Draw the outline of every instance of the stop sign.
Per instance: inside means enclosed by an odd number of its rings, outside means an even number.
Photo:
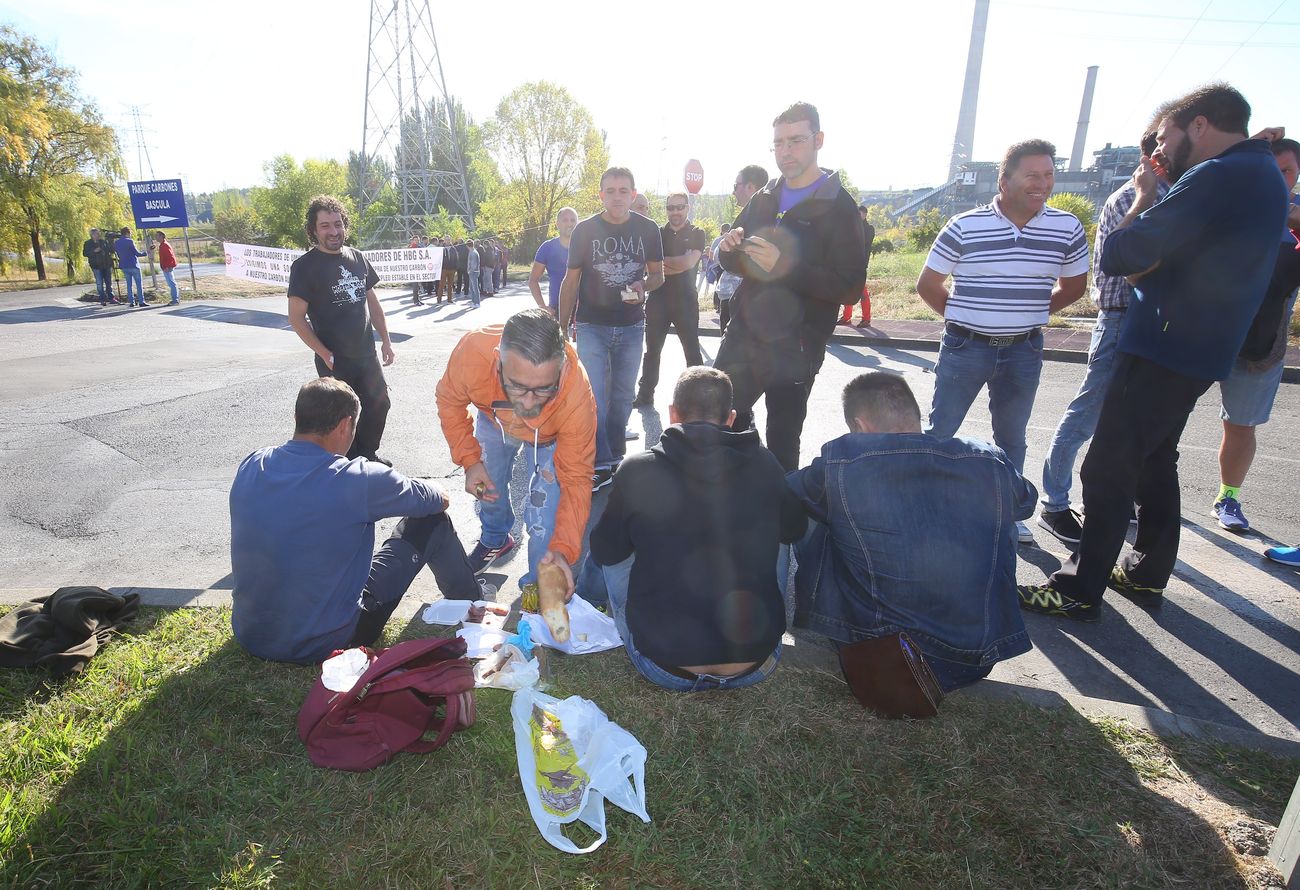
[[[690,159],[685,166],[684,175],[684,184],[687,191],[692,195],[697,194],[701,191],[703,183],[703,170],[700,161],[694,159]]]

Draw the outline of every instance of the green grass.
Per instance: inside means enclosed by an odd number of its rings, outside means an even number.
[[[507,692],[479,691],[479,723],[432,755],[405,755],[367,774],[315,769],[295,735],[295,716],[316,670],[261,662],[244,655],[229,637],[227,610],[146,611],[133,631],[114,640],[81,676],[59,684],[22,670],[0,673],[0,883],[17,886],[193,884],[202,886],[583,887],[1230,887],[1241,886],[1240,867],[1211,823],[1145,785],[1170,762],[1205,783],[1225,775],[1244,805],[1276,825],[1284,799],[1271,789],[1290,787],[1300,763],[1218,750],[1199,760],[1121,724],[1092,723],[1072,713],[954,695],[934,721],[890,722],[865,716],[836,676],[784,666],[770,682],[748,690],[692,696],[664,693],[636,677],[622,652],[556,660],[557,694],[583,694],[646,745],[649,825],[611,808],[608,844],[589,856],[567,856],[546,845],[531,822],[517,774]]]

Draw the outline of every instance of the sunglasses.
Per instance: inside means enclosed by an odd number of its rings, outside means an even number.
[[[679,211],[686,210],[688,205],[684,204],[674,204],[672,205],[667,205],[667,210],[671,212],[674,211]]]

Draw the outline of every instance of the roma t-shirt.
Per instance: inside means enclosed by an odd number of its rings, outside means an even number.
[[[621,291],[635,281],[645,281],[647,263],[663,261],[663,250],[659,227],[651,219],[633,212],[625,222],[616,225],[608,222],[598,213],[578,223],[570,240],[568,268],[582,270],[576,318],[578,322],[609,326],[627,326],[643,321],[643,305],[623,303]]]

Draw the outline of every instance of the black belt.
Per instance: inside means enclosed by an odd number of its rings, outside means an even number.
[[[657,667],[674,676],[690,681],[696,681],[700,679],[700,675],[682,668],[663,665],[650,659]],[[766,663],[766,659],[757,662],[749,668],[737,674],[719,679],[735,680],[749,675],[760,669]],[[709,675],[711,679],[715,675]]]
[[[1040,328],[1034,328],[1028,331],[1012,335],[993,336],[973,331],[959,324],[950,321],[945,323],[945,330],[994,347],[1004,347],[1026,342],[1032,334],[1038,332]]]

